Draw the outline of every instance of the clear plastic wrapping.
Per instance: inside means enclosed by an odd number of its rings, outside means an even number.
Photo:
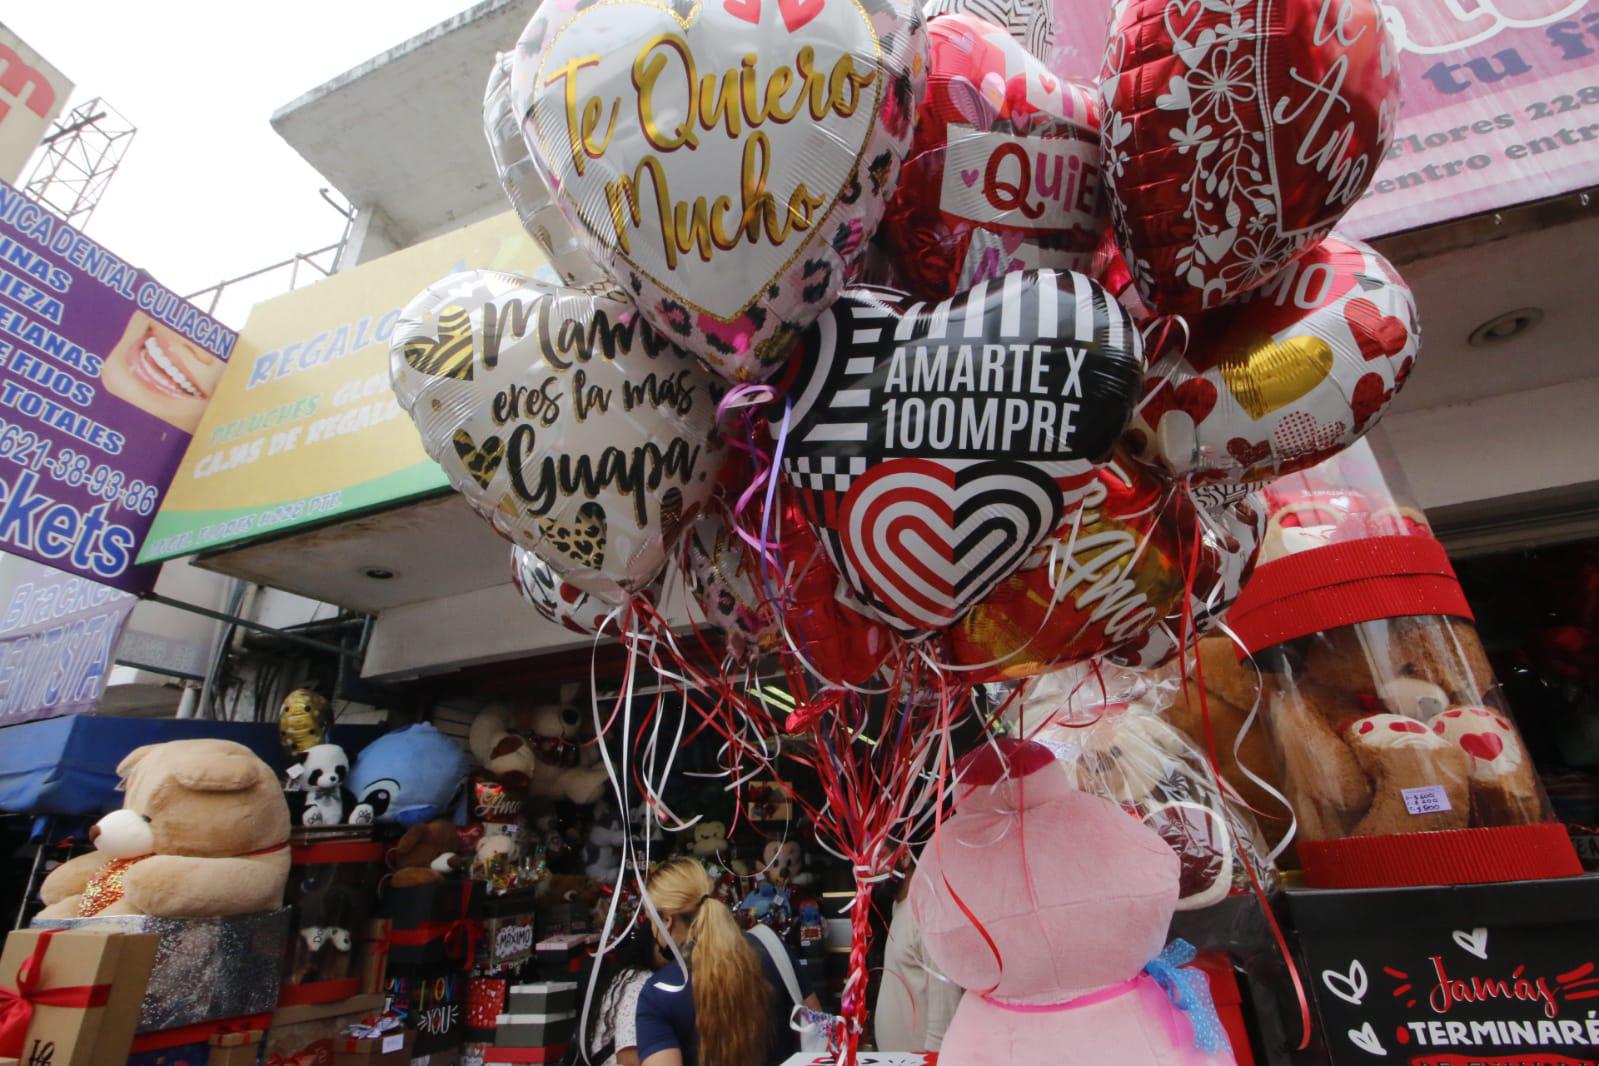
[[[1385,471],[1369,447],[1358,446],[1331,463],[1275,482],[1266,490],[1270,508],[1265,559],[1313,575],[1338,572],[1341,566],[1375,566],[1362,558],[1397,559],[1393,574],[1354,575],[1351,582],[1384,616],[1327,627],[1262,649],[1256,655],[1268,725],[1282,762],[1284,787],[1297,816],[1300,839],[1308,841],[1530,824],[1550,820],[1549,808],[1528,751],[1513,721],[1451,571],[1431,573],[1424,564],[1407,573],[1402,561],[1442,554],[1403,483]],[[1350,593],[1333,586],[1334,604],[1348,618]],[[1452,590],[1462,609],[1442,612],[1438,604]],[[1418,609],[1406,614],[1402,606],[1414,594]]]
[[[1044,675],[1027,684],[1020,701],[1019,724],[1021,735],[1049,748],[1080,790],[1109,798],[1159,832],[1183,862],[1179,910],[1199,910],[1252,891],[1246,861],[1266,888],[1276,883],[1267,846],[1252,815],[1236,798],[1223,793],[1204,753],[1162,716],[1180,687],[1175,680],[1160,680],[1109,666],[1082,666]]]

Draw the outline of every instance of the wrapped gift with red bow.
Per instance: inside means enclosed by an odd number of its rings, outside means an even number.
[[[154,962],[159,938],[152,935],[23,929],[10,932],[0,955],[0,1056],[58,1066],[98,1066],[126,1061],[140,1015],[140,1007]]]

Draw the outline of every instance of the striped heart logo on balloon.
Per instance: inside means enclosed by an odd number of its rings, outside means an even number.
[[[879,602],[916,627],[931,629],[951,624],[1009,574],[1059,522],[1063,499],[1055,481],[1024,462],[988,461],[954,466],[933,460],[901,459],[877,465],[852,485],[842,507],[842,546],[850,564]]]
[[[810,525],[848,586],[885,623],[907,637],[919,638],[954,624],[1080,509],[1096,470],[1126,426],[1142,387],[1142,343],[1124,308],[1083,275],[1045,270],[1008,274],[931,305],[891,290],[863,287],[848,290],[807,333],[784,383],[790,411],[769,421],[784,436],[782,468]]]

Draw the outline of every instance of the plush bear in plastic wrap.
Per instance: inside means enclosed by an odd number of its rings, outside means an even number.
[[[1202,752],[1207,752],[1213,736],[1217,766],[1223,779],[1252,811],[1270,836],[1277,837],[1287,828],[1290,812],[1283,805],[1280,766],[1265,720],[1264,701],[1259,698],[1261,683],[1253,667],[1239,661],[1233,642],[1223,635],[1198,640],[1189,669],[1188,685],[1177,684],[1172,701],[1164,716]],[[1246,732],[1243,727],[1258,704],[1259,713]],[[1173,677],[1181,678],[1177,662],[1172,664]],[[1197,676],[1203,675],[1203,702]],[[1206,711],[1209,718],[1209,735],[1206,728]]]
[[[615,883],[621,868],[621,850],[627,839],[627,831],[620,817],[609,802],[602,800],[595,804],[592,821],[583,850],[584,872],[587,876],[606,884]]]
[[[165,917],[194,918],[252,913],[281,907],[290,864],[288,808],[276,773],[244,745],[224,740],[188,739],[141,747],[128,754],[117,767],[124,794],[123,808],[104,816],[90,832],[97,850],[73,859],[54,870],[41,884],[42,918],[65,918],[120,914],[147,914]]]
[[[582,806],[592,803],[604,793],[608,778],[604,767],[596,765],[582,742],[585,713],[579,699],[582,690],[580,685],[563,685],[554,701],[525,707],[491,703],[475,716],[469,734],[469,748],[480,763],[502,783],[537,796],[564,798]]]
[[[1503,713],[1483,705],[1492,695],[1495,678],[1471,624],[1444,616],[1387,619],[1339,628],[1308,637],[1290,650],[1269,652],[1261,657],[1275,671],[1268,676],[1272,725],[1283,757],[1285,789],[1295,806],[1305,838],[1312,840],[1528,823],[1541,817],[1541,802],[1531,760],[1518,734]],[[1432,790],[1426,809],[1413,811],[1403,800],[1407,791]]]
[[[1185,966],[1193,948],[1177,943],[1163,949],[1179,891],[1179,859],[1157,834],[1108,799],[1076,790],[1049,750],[1032,742],[1002,741],[971,756],[961,765],[956,810],[925,850],[909,898],[937,969],[966,990],[944,1038],[939,1060],[971,1066],[1210,1066],[1234,1062],[1202,974]]]

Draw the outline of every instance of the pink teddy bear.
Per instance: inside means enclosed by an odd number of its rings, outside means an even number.
[[[1235,1063],[1201,972],[1184,967],[1194,949],[1180,941],[1162,950],[1179,893],[1179,860],[1156,833],[1106,799],[1078,791],[1047,749],[1029,742],[1003,741],[963,760],[956,811],[922,853],[909,897],[933,961],[946,976],[966,990],[942,1044],[941,1060],[972,1066],[1217,1066]]]

